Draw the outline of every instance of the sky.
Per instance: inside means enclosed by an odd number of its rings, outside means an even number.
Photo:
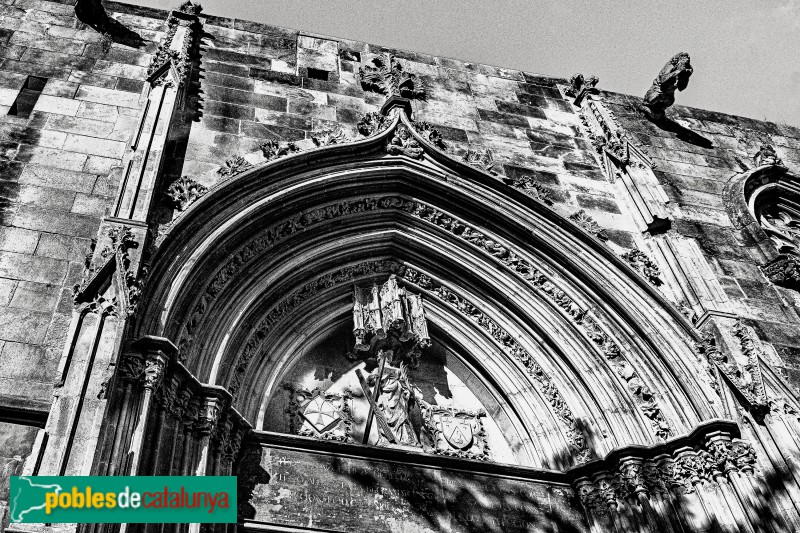
[[[601,89],[642,96],[661,68],[676,52],[689,52],[694,71],[686,91],[677,94],[676,103],[800,127],[800,0],[670,0],[659,2],[648,0],[382,0],[201,0],[205,13],[260,22],[379,45],[566,78],[577,72],[599,76]],[[178,6],[180,0],[124,0],[128,3],[164,8]]]

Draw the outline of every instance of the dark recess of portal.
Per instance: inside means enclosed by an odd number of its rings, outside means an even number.
[[[28,118],[32,111],[47,82],[47,78],[32,76],[28,76],[16,99],[9,110],[8,115],[17,116],[23,118]]]

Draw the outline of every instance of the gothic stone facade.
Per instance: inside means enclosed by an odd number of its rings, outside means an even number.
[[[660,71],[643,98],[607,92],[594,76],[549,77],[208,15],[191,2],[167,11],[90,0],[10,0],[0,4],[0,136],[0,531],[74,530],[76,526],[10,524],[8,479],[13,475],[238,474],[240,524],[207,528],[273,531],[795,531],[800,525],[800,404],[800,270],[800,128],[674,105],[682,90],[691,91],[689,55],[677,53]],[[198,526],[137,525],[129,529],[199,531]],[[78,529],[117,531],[118,526],[81,525]]]

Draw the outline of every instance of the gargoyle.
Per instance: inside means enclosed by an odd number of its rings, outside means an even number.
[[[675,55],[661,70],[644,97],[644,110],[650,118],[658,120],[665,118],[665,110],[675,103],[675,90],[683,91],[688,86],[688,82],[693,70],[690,64],[690,58],[687,53],[682,52]]]

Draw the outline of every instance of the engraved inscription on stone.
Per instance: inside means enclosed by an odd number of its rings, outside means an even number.
[[[261,467],[271,475],[269,483],[257,487],[250,502],[256,510],[255,521],[260,523],[308,527],[352,533],[388,533],[397,531],[471,533],[490,531],[517,532],[551,531],[562,524],[582,531],[583,525],[569,486],[542,481],[448,470],[396,462],[351,458],[326,453],[279,449],[264,445],[261,455]]]

